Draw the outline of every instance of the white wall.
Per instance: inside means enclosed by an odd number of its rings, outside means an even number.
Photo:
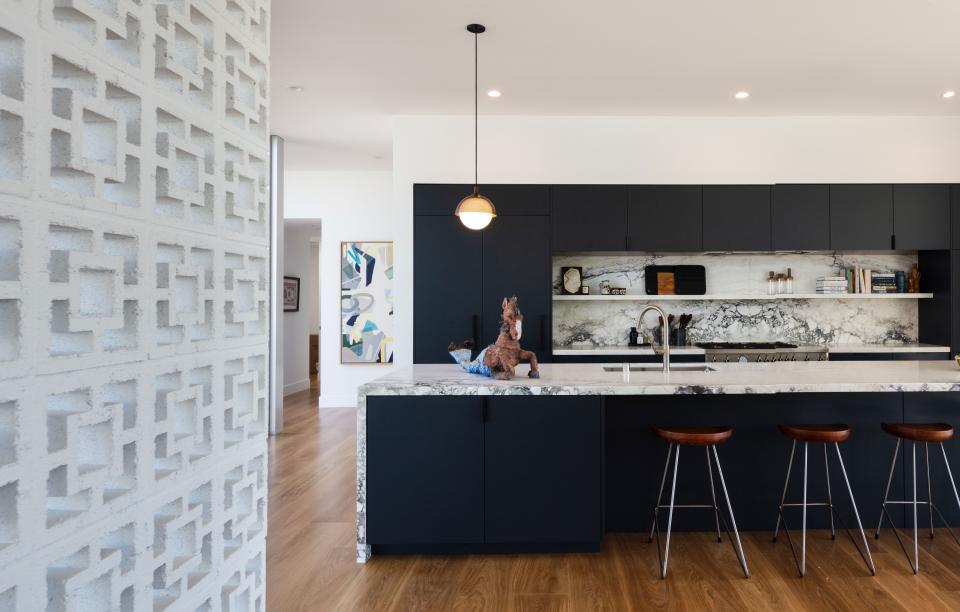
[[[356,389],[362,383],[392,371],[396,365],[341,365],[340,358],[339,250],[341,241],[358,240],[397,240],[397,221],[394,211],[391,173],[380,171],[294,172],[285,172],[285,215],[286,219],[303,218],[320,218],[323,229],[320,250],[320,324],[322,329],[320,339],[320,407],[354,406],[356,402]],[[396,274],[404,275],[399,268]]]
[[[0,610],[23,612],[43,610],[264,610],[266,556],[269,237],[268,228],[269,153],[267,113],[269,2],[262,0],[233,4],[209,0],[182,2],[77,2],[63,12],[49,2],[0,1],[0,566]]]
[[[317,290],[318,276],[316,272],[316,262],[311,260],[313,250],[311,242],[320,237],[321,231],[320,226],[306,226],[286,223],[284,230],[284,255],[283,266],[284,276],[300,277],[300,308],[298,312],[284,312],[282,342],[283,351],[284,395],[293,393],[309,388],[309,336],[315,328],[311,328],[311,321],[315,316],[311,311],[311,297]]]
[[[960,117],[805,117],[763,118],[629,117],[528,117],[488,116],[479,120],[480,183],[672,183],[879,182],[960,182]],[[397,366],[412,363],[412,286],[413,184],[421,182],[473,182],[473,117],[417,117],[397,117],[394,126],[393,184],[397,279]]]

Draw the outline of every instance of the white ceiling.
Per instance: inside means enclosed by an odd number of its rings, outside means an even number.
[[[292,165],[320,169],[364,169],[391,167],[391,114],[471,114],[473,109],[473,39],[463,28],[470,22],[484,23],[489,30],[480,37],[481,114],[554,115],[689,115],[693,116],[796,115],[960,115],[960,96],[945,101],[943,91],[960,88],[960,2],[953,0],[525,0],[273,0],[272,60],[272,131],[289,139]],[[750,99],[739,102],[732,97],[737,90],[750,91]],[[491,87],[504,92],[498,100],[483,95]],[[300,94],[287,89],[295,85],[305,88]]]

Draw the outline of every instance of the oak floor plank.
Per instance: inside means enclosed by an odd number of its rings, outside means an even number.
[[[673,538],[668,580],[659,579],[656,544],[648,543],[646,534],[608,534],[600,552],[550,555],[376,556],[366,565],[355,564],[355,409],[319,409],[317,387],[285,398],[286,433],[269,440],[269,527],[267,543],[267,609],[272,612],[345,611],[359,610],[505,612],[509,611],[772,610],[799,612],[810,610],[960,610],[960,548],[946,530],[937,530],[933,540],[921,532],[921,575],[914,576],[890,529],[884,529],[879,541],[867,534],[879,575],[872,577],[844,531],[833,542],[826,531],[811,532],[808,541],[808,573],[800,579],[785,538],[773,544],[769,533],[755,532],[741,534],[752,578],[745,580],[727,536],[719,545],[710,533],[680,533]]]

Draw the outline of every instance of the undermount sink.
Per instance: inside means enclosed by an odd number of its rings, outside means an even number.
[[[671,364],[670,372],[715,372],[717,368],[701,364],[684,364]],[[634,364],[629,366],[629,372],[658,372],[663,371],[663,366],[655,364],[644,365]],[[621,364],[616,366],[603,366],[604,372],[622,372],[623,368]]]

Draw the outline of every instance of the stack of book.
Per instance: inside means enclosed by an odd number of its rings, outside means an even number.
[[[848,281],[846,277],[842,276],[830,276],[817,279],[816,284],[816,294],[848,294]]]
[[[883,273],[873,272],[870,285],[872,293],[877,294],[897,293],[896,277],[895,273]]]

